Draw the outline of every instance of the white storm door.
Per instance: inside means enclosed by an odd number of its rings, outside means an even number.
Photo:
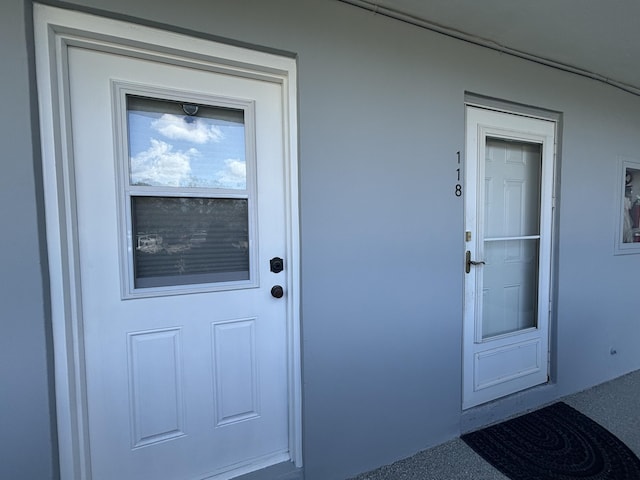
[[[74,162],[79,268],[91,469],[93,480],[159,480],[225,478],[289,459],[286,275],[271,266],[270,259],[285,255],[284,117],[282,84],[70,46],[68,50],[70,112]],[[283,296],[270,291],[275,284],[282,287]]]
[[[468,408],[548,381],[548,335],[550,300],[550,275],[553,171],[555,142],[555,123],[550,121],[467,106],[466,114],[465,223],[466,239],[465,274],[463,408]]]

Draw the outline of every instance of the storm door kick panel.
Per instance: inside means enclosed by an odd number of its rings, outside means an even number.
[[[89,438],[92,478],[112,480],[230,478],[238,473],[289,459],[286,298],[286,263],[283,107],[281,84],[195,69],[82,48],[69,47],[69,87],[76,194]]]
[[[548,335],[550,300],[550,269],[552,214],[552,195],[555,123],[550,121],[467,106],[466,134],[465,205],[465,270],[463,408],[468,408],[548,381]]]

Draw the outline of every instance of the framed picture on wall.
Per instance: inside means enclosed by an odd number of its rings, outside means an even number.
[[[634,159],[622,156],[619,160],[619,166],[617,180],[617,187],[618,209],[619,213],[615,239],[615,254],[629,254],[640,253],[640,159]]]

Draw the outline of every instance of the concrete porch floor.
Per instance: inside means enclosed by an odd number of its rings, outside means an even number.
[[[487,463],[461,440],[458,438],[441,445],[418,453],[410,457],[357,476],[349,480],[507,480],[509,479]],[[561,399],[609,430],[627,445],[640,458],[640,370],[631,373],[581,392]],[[235,480],[304,480],[303,469],[295,469],[291,463],[286,462],[272,467],[239,477]]]
[[[350,480],[508,480],[508,478],[495,469],[458,438],[431,449],[420,452],[413,456],[356,477]],[[561,399],[609,430],[627,445],[636,455],[640,456],[640,370],[639,370],[587,390]]]

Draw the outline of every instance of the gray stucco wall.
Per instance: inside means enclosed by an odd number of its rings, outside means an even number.
[[[55,477],[56,466],[52,428],[52,411],[49,369],[46,364],[49,358],[48,339],[45,316],[46,304],[43,292],[43,259],[41,255],[44,239],[39,223],[39,196],[36,192],[36,179],[32,135],[37,135],[37,131],[33,131],[30,103],[27,38],[29,34],[25,20],[25,9],[23,0],[3,0],[0,10],[0,104],[4,108],[0,119],[0,142],[2,146],[0,184],[0,263],[1,267],[0,312],[2,331],[0,335],[0,479],[49,479]]]
[[[640,158],[640,99],[605,85],[491,51],[366,12],[333,0],[186,0],[180,3],[143,0],[70,0],[73,4],[297,54],[299,68],[300,200],[301,209],[304,432],[304,460],[307,480],[336,480],[390,462],[459,435],[460,431],[557,398],[640,368],[637,280],[640,255],[613,256],[613,239],[618,207],[615,196],[619,155]],[[461,414],[461,396],[463,212],[462,199],[454,196],[455,152],[464,148],[464,91],[562,112],[563,126],[557,258],[557,291],[552,384]],[[2,454],[9,458],[0,467],[19,473],[6,478],[49,478],[55,470],[50,429],[45,313],[39,252],[43,238],[37,218],[39,178],[33,165],[23,9],[21,0],[4,0],[1,20],[3,75],[3,129],[2,221],[10,227],[2,237],[3,275],[10,279],[2,290],[3,323],[11,335],[3,335],[0,408],[3,412]],[[609,355],[613,345],[619,354]]]

